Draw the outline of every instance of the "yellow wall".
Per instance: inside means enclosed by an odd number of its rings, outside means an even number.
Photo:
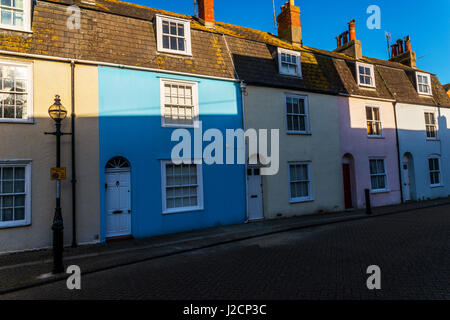
[[[278,174],[271,176],[263,176],[264,218],[270,218],[292,216],[322,212],[344,210],[344,201],[339,136],[339,125],[337,97],[329,95],[314,94],[291,90],[287,90],[263,87],[249,86],[245,97],[246,119],[247,129],[253,128],[258,129],[280,129],[280,165]],[[298,203],[290,203],[289,194],[289,183],[288,162],[312,161],[312,177],[313,201]],[[286,133],[286,116],[285,93],[304,95],[308,96],[311,135],[294,135]]]
[[[54,122],[48,117],[47,109],[53,102],[55,94],[59,94],[63,105],[68,109],[69,116],[63,123],[62,131],[70,133],[71,93],[71,82],[70,63],[54,62],[39,60],[14,59],[0,56],[0,60],[14,60],[33,63],[33,72],[34,122],[29,124],[25,123],[0,123],[0,159],[32,159],[32,206],[30,226],[10,228],[0,228],[0,252],[23,250],[52,246],[51,226],[54,213],[56,188],[56,183],[50,180],[50,168],[56,166],[55,136],[44,135],[44,132],[54,131]],[[98,75],[96,66],[76,65],[75,72],[76,141],[77,163],[77,231],[79,243],[88,243],[97,241],[99,230],[99,211],[98,120]],[[71,136],[62,136],[62,166],[67,167],[68,179],[62,182],[62,207],[64,222],[65,243],[70,245],[72,236],[71,167]]]

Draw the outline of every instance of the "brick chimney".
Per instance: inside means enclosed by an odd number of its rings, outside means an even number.
[[[348,22],[349,30],[344,32],[336,37],[337,41],[337,48],[333,51],[346,54],[355,58],[358,59],[362,58],[362,54],[361,41],[357,40],[356,33],[355,21],[354,19]]]
[[[199,16],[200,20],[204,23],[205,26],[210,27],[214,27],[215,21],[214,4],[214,0],[198,0],[198,4]]]
[[[411,41],[409,36],[407,36],[403,39],[397,40],[396,44],[392,45],[392,56],[390,61],[398,62],[405,65],[409,67],[416,68],[417,64],[416,54],[411,48]]]
[[[300,7],[295,6],[295,0],[290,0],[281,7],[281,13],[277,16],[278,30],[278,34],[279,38],[286,41],[296,45],[302,45],[302,35],[301,28],[300,11]]]

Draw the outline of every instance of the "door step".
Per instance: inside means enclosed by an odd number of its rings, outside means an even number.
[[[131,235],[126,235],[122,236],[112,237],[106,238],[106,242],[112,242],[128,240],[135,238]]]

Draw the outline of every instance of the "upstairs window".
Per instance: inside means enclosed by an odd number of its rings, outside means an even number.
[[[165,79],[161,79],[161,97],[162,105],[161,103],[162,125],[164,127],[194,127],[195,123],[198,119],[198,87],[197,83]]]
[[[289,95],[285,96],[286,108],[287,133],[301,134],[305,134],[309,133],[309,127],[308,104],[307,96]]]
[[[425,112],[425,119],[426,133],[427,139],[435,139],[437,138],[437,134],[436,121],[434,112]]]
[[[29,0],[0,0],[0,28],[10,29],[14,30],[23,31],[30,31],[31,29],[30,23],[31,1]]]
[[[16,122],[27,121],[31,118],[32,104],[32,65],[6,61],[0,61],[0,122]]]
[[[301,66],[301,56],[300,52],[293,51],[284,49],[278,48],[279,70],[280,74],[294,76],[298,77],[302,77]]]
[[[384,159],[371,159],[369,160],[370,164],[370,172],[371,188],[372,192],[381,192],[386,191],[388,190],[387,183],[387,177],[385,167],[385,163]]]
[[[431,95],[432,94],[431,83],[430,75],[429,74],[421,73],[417,72],[416,75],[417,85],[417,89],[419,94]]]
[[[175,53],[176,54],[191,55],[191,40],[190,21],[166,16],[156,15],[157,37],[157,43],[158,51],[163,52]]]
[[[440,162],[440,159],[437,157],[432,157],[428,159],[429,167],[430,182],[430,186],[440,186],[441,184]]]
[[[358,85],[363,86],[371,87],[375,87],[375,82],[374,69],[373,65],[360,63],[356,63]]]
[[[380,111],[379,107],[366,106],[367,131],[369,136],[380,137],[382,136],[382,129],[380,117]]]

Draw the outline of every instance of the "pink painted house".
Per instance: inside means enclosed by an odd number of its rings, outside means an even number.
[[[338,59],[334,61],[342,82],[343,92],[338,100],[343,181],[345,209],[362,208],[366,206],[365,193],[366,189],[370,190],[371,206],[382,206],[401,203],[401,194],[397,145],[395,110],[395,101],[378,70],[381,66],[382,61],[362,56],[360,41],[356,40],[354,21],[350,21],[350,31],[338,36],[338,48],[334,51],[346,54],[353,59]]]

